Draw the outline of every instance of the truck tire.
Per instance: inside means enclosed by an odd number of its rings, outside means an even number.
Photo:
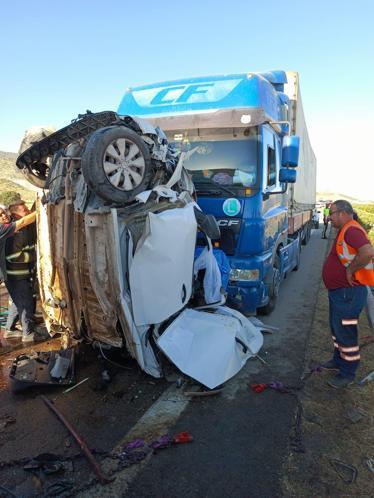
[[[299,243],[299,248],[298,252],[297,261],[295,267],[291,270],[294,271],[298,271],[300,265],[301,253],[301,246]]]
[[[151,156],[148,146],[137,133],[123,126],[109,126],[95,131],[89,138],[82,156],[82,172],[85,180],[91,190],[104,200],[118,204],[128,203],[134,200],[136,195],[147,189],[150,183],[152,172]]]
[[[273,282],[270,288],[269,292],[270,294],[268,303],[264,306],[256,309],[259,315],[268,315],[275,309],[278,297],[279,292],[279,288],[281,280],[280,267],[280,258],[278,254],[276,254],[274,259],[273,266]]]
[[[311,226],[309,222],[305,227],[304,230],[304,237],[302,240],[302,245],[307,245],[310,239],[311,235]]]

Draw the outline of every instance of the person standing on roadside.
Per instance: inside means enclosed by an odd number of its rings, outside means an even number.
[[[34,337],[34,322],[33,317],[35,309],[35,299],[33,295],[32,272],[35,265],[35,225],[36,213],[30,213],[24,202],[19,196],[12,201],[8,211],[5,205],[1,207],[0,227],[0,279],[4,281],[10,296],[17,309],[17,313],[22,325],[22,333],[15,328],[16,316],[9,317],[4,335],[5,338],[22,337],[23,342],[33,341]]]
[[[326,239],[328,237],[326,236],[329,222],[330,206],[332,205],[326,203],[325,207],[323,210],[323,220],[324,226],[322,235],[322,239]]]
[[[332,387],[337,388],[343,388],[353,383],[360,359],[358,340],[358,319],[367,299],[367,286],[374,286],[374,250],[363,227],[353,219],[354,211],[350,203],[344,200],[337,200],[330,206],[330,219],[333,227],[338,229],[337,235],[323,267],[322,276],[325,285],[328,290],[330,327],[334,346],[333,358],[321,365],[324,369],[338,372],[338,374],[327,383]]]

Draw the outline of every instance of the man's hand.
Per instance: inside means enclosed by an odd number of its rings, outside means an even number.
[[[346,272],[346,277],[349,284],[349,285],[353,287],[354,286],[360,285],[358,281],[355,280],[354,275],[350,267],[347,267]]]
[[[354,278],[354,273],[363,268],[371,261],[374,259],[374,247],[369,243],[364,245],[359,248],[356,255],[349,265],[346,270],[346,277],[350,286],[360,285]]]

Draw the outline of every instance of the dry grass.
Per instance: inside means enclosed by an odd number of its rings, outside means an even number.
[[[335,390],[327,386],[326,382],[333,372],[314,373],[307,381],[300,398],[303,407],[302,430],[303,438],[306,449],[305,453],[290,453],[284,469],[283,491],[285,497],[319,497],[349,497],[361,498],[374,497],[374,474],[368,468],[367,459],[374,458],[374,381],[361,386],[355,385],[342,391]],[[332,349],[328,321],[328,307],[327,292],[322,285],[319,293],[313,325],[306,356],[306,365],[322,362],[330,358]],[[360,324],[361,364],[356,378],[361,379],[374,369],[374,333],[369,327],[365,313],[361,313]],[[337,459],[355,467],[358,472],[356,481],[351,484],[345,483],[331,465],[331,459]],[[346,414],[352,409],[360,410],[364,416],[354,424]]]

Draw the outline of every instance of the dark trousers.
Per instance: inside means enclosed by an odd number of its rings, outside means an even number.
[[[14,330],[19,319],[18,312],[16,305],[12,302],[8,309],[8,315],[6,324],[5,328],[8,330]]]
[[[323,229],[322,238],[326,238],[328,226],[329,225],[328,221],[326,224],[324,221],[324,227]]]
[[[33,318],[36,304],[33,294],[33,284],[31,279],[26,279],[12,280],[8,279],[6,282],[6,286],[10,296],[17,309],[18,318],[19,318],[22,325],[22,330],[24,334],[31,334],[34,330],[34,322]]]
[[[360,355],[358,341],[358,329],[357,325],[359,316],[366,303],[367,297],[367,287],[360,285],[352,287],[333,290],[329,290],[329,313],[331,333],[334,345],[334,360],[338,367],[341,375],[347,378],[354,379],[360,360]]]

